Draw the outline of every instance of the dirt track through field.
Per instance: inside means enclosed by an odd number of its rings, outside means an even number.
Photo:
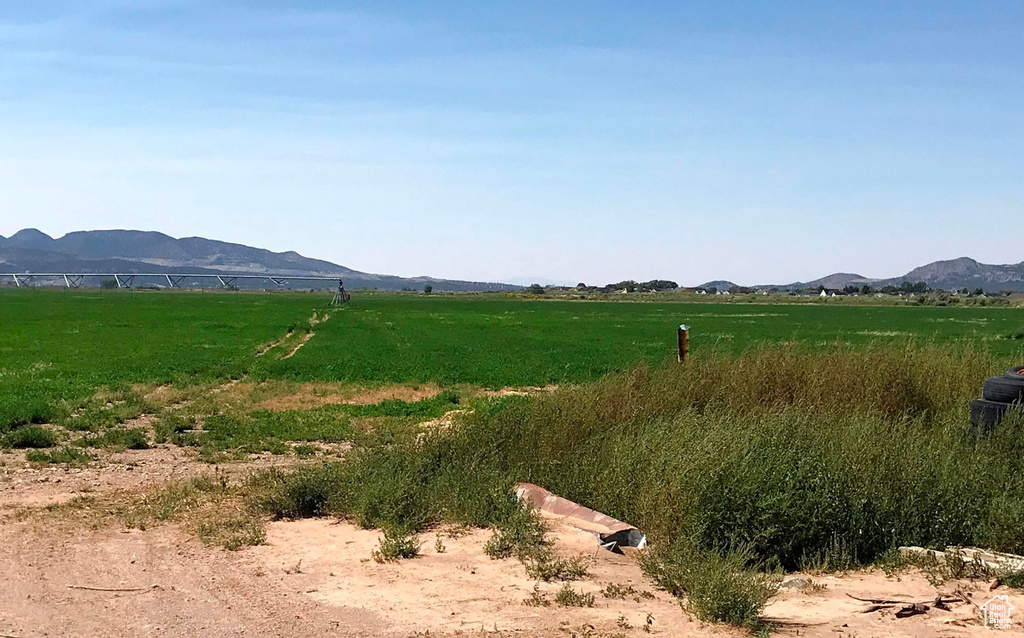
[[[311,330],[306,333],[292,349],[287,354],[282,357],[282,359],[288,359],[292,357],[308,342],[315,336],[315,333]]]

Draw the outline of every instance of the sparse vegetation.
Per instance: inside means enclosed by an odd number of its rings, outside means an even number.
[[[31,449],[26,452],[26,460],[33,463],[50,464],[61,464],[78,465],[91,462],[94,458],[89,453],[73,447],[63,447],[46,451],[35,449]]]
[[[539,585],[535,584],[530,596],[523,601],[524,605],[535,607],[550,607],[551,602],[544,593],[539,590]]]
[[[540,545],[531,553],[522,558],[526,567],[527,574],[532,578],[546,582],[557,581],[570,581],[581,580],[587,576],[587,566],[584,557],[578,556],[568,558],[557,556],[553,550],[547,545]]]
[[[221,474],[199,476],[189,480],[167,485],[111,505],[106,510],[120,520],[125,526],[144,530],[155,524],[170,521],[179,521],[194,532],[206,544],[219,546],[229,550],[237,550],[247,546],[262,544],[266,540],[265,523],[266,516],[262,508],[263,498],[276,486],[272,473],[262,472],[236,482],[230,482]]]
[[[706,621],[723,622],[755,629],[759,628],[761,621],[760,616],[765,606],[777,591],[781,580],[781,572],[757,568],[756,557],[748,550],[735,550],[724,553],[704,551],[680,542],[645,556],[644,567],[657,583],[673,594],[686,597],[686,609],[696,617]]]
[[[632,584],[609,583],[602,591],[602,595],[606,598],[617,599],[624,599],[628,597],[632,597],[637,595],[637,591]]]
[[[262,545],[266,540],[266,533],[264,520],[255,514],[247,512],[222,515],[212,514],[200,521],[197,526],[197,534],[202,541],[209,545],[217,545],[233,551],[249,546]]]
[[[556,594],[555,602],[560,606],[565,607],[593,607],[595,602],[594,594],[577,591],[567,582]]]
[[[149,449],[150,445],[145,431],[137,428],[128,429],[119,427],[115,427],[105,431],[101,434],[83,437],[78,443],[84,447],[103,447],[118,450],[130,449],[135,450]]]
[[[410,559],[418,556],[421,545],[416,536],[403,530],[385,528],[377,548],[371,553],[375,562],[382,563],[403,559]]]

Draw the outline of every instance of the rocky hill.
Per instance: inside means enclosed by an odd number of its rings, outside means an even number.
[[[890,285],[898,286],[904,282],[916,283],[923,282],[935,289],[950,290],[967,288],[973,290],[980,288],[988,292],[995,292],[1006,290],[1024,292],[1024,262],[1012,265],[998,265],[984,264],[967,257],[962,257],[957,259],[937,261],[914,269],[902,276],[882,279],[867,278],[856,274],[838,273],[819,279],[804,283],[797,282],[783,287],[788,289],[825,287],[831,289],[841,289],[850,285],[860,286],[867,285],[878,288]]]

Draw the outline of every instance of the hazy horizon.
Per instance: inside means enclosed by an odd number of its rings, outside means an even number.
[[[625,9],[615,3],[367,3],[318,1],[215,4],[181,0],[18,3],[0,8],[0,236],[33,226],[55,237],[77,230],[119,228],[160,231],[175,237],[200,236],[318,258],[366,272],[485,281],[538,280],[597,283],[658,278],[693,284],[720,278],[743,284],[807,281],[838,271],[876,278],[898,276],[926,262],[968,256],[988,264],[1024,261],[1016,223],[1024,217],[1024,185],[1018,164],[1024,133],[1024,4],[1016,2],[797,3],[651,3]]]

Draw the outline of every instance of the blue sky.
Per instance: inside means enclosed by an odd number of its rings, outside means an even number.
[[[1024,3],[1020,2],[518,2],[194,2],[181,0],[52,2],[0,3],[0,235],[31,225],[55,236],[85,228],[137,228],[184,236],[197,235],[306,254],[370,272],[493,280],[540,279],[598,284],[623,279],[669,278],[688,285],[719,277],[750,284],[812,279],[836,270],[893,277],[927,261],[966,255],[995,264],[1024,261]]]

